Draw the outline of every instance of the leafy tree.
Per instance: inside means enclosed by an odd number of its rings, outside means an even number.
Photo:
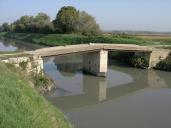
[[[81,12],[79,12],[79,28],[78,28],[81,33],[85,35],[96,35],[100,33],[100,29],[98,24],[96,22],[94,18],[95,17],[93,17],[87,13],[83,11]]]
[[[25,32],[40,33],[52,33],[54,31],[54,27],[51,21],[50,22],[50,18],[47,14],[43,13],[38,13],[38,15],[34,17],[32,16],[23,16],[12,24],[12,27],[13,31],[20,32]]]
[[[10,31],[10,26],[6,21],[4,24],[3,22],[1,29],[3,32],[7,32]]]
[[[53,22],[55,26],[55,28],[60,30],[63,33],[71,33],[76,31],[77,29],[79,17],[79,11],[77,11],[74,7],[70,6],[65,6],[61,8],[57,15],[55,20]]]
[[[50,17],[45,13],[41,13],[43,12],[39,13],[38,14],[34,19],[35,22],[39,22],[43,21],[43,22],[47,21],[50,22]]]
[[[22,17],[11,24],[5,23],[0,27],[0,31],[7,31],[22,32],[41,33],[52,33],[56,32],[65,33],[80,33],[86,35],[96,35],[100,33],[99,25],[98,25],[93,17],[87,13],[83,11],[83,12],[78,11],[77,9],[71,6],[65,6],[61,8],[57,14],[55,19],[52,23],[50,17],[45,13],[38,13],[38,15],[34,17],[35,16],[26,16],[28,15],[22,16]]]
[[[43,28],[42,27],[40,31],[42,31],[44,33],[54,33],[55,29],[54,30],[54,26],[52,22],[45,22]]]
[[[0,27],[0,32],[2,32],[3,31],[2,24]]]
[[[29,32],[30,25],[33,21],[33,17],[31,16],[22,16],[22,17],[13,23],[12,26],[13,31],[20,32]]]
[[[51,23],[50,18],[47,14],[43,13],[39,13],[35,18],[34,20],[36,27],[38,30],[38,32],[49,33],[53,32],[54,31],[54,27],[52,21]]]

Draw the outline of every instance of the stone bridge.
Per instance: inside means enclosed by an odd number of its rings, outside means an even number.
[[[84,70],[95,75],[100,76],[105,76],[107,72],[108,58],[108,52],[111,51],[128,52],[132,52],[139,56],[145,56],[146,60],[150,63],[148,64],[149,68],[155,67],[157,63],[158,63],[162,60],[166,59],[171,52],[170,50],[162,49],[156,49],[151,47],[143,46],[128,44],[105,44],[99,43],[93,44],[95,43],[91,43],[89,44],[70,45],[62,46],[50,47],[46,48],[38,49],[34,51],[29,51],[24,53],[34,56],[32,57],[35,58],[39,58],[38,60],[41,61],[41,66],[42,68],[42,61],[41,58],[44,57],[54,56],[67,54],[78,53],[84,53]],[[36,60],[32,59],[30,60],[34,60],[34,62],[38,63],[37,60]],[[39,69],[41,69],[40,68],[38,65]]]
[[[169,55],[171,51],[170,50],[162,49],[156,49],[151,47],[143,46],[128,44],[107,44],[97,43],[99,44],[89,43],[91,44],[87,44],[71,45],[61,46],[46,48],[38,49],[34,51],[30,52],[36,56],[46,57],[50,56],[54,56],[67,54],[78,53],[84,53],[84,70],[95,75],[100,76],[105,76],[107,71],[108,59],[108,51],[131,52],[132,52],[139,56],[145,56],[145,57],[149,63],[149,68],[155,67],[157,63],[158,63],[162,60],[166,59],[168,55]]]

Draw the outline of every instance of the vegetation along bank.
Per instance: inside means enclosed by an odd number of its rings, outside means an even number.
[[[44,97],[38,94],[38,93],[35,89],[30,86],[30,81],[27,76],[23,75],[21,71],[9,64],[0,63],[0,94],[0,127],[3,128],[20,128],[18,127],[25,128],[69,128],[70,126],[69,122],[65,119],[63,113],[55,107],[48,102]]]
[[[77,34],[49,34],[31,33],[18,33],[6,32],[2,32],[4,33],[0,33],[0,37],[10,38],[25,41],[31,43],[43,45],[50,46],[68,45],[74,44],[91,43],[105,43],[126,44],[140,44],[138,45],[150,44],[148,42],[134,37],[127,37],[123,35],[122,37],[122,35],[115,37],[117,36],[110,36],[100,35],[92,36],[88,36]]]

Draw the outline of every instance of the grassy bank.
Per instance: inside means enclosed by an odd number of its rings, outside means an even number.
[[[137,44],[142,45],[150,43],[150,42],[145,41],[135,37],[131,37],[127,36],[125,37],[107,36],[102,35],[98,36],[87,36],[72,34],[45,34],[27,33],[0,33],[1,38],[2,37],[11,38],[24,41],[30,42],[36,44],[46,45],[48,46],[65,45],[74,44],[91,43],[108,43],[125,44]]]
[[[29,86],[29,81],[25,79],[19,74],[17,69],[10,65],[7,65],[0,63],[0,104],[1,102],[0,109],[0,128],[68,128],[69,124],[64,117],[64,115],[58,110],[54,107],[46,100],[41,96],[35,90]]]

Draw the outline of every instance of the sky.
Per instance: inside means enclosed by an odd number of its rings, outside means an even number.
[[[80,10],[85,11],[94,16],[97,22],[100,26],[102,30],[121,30],[144,31],[150,31],[167,32],[171,32],[171,0],[0,0],[0,24],[7,22],[11,23],[19,18],[24,15],[35,15],[40,12],[46,13],[53,19],[55,18],[58,11],[61,7],[66,6],[73,6]]]

